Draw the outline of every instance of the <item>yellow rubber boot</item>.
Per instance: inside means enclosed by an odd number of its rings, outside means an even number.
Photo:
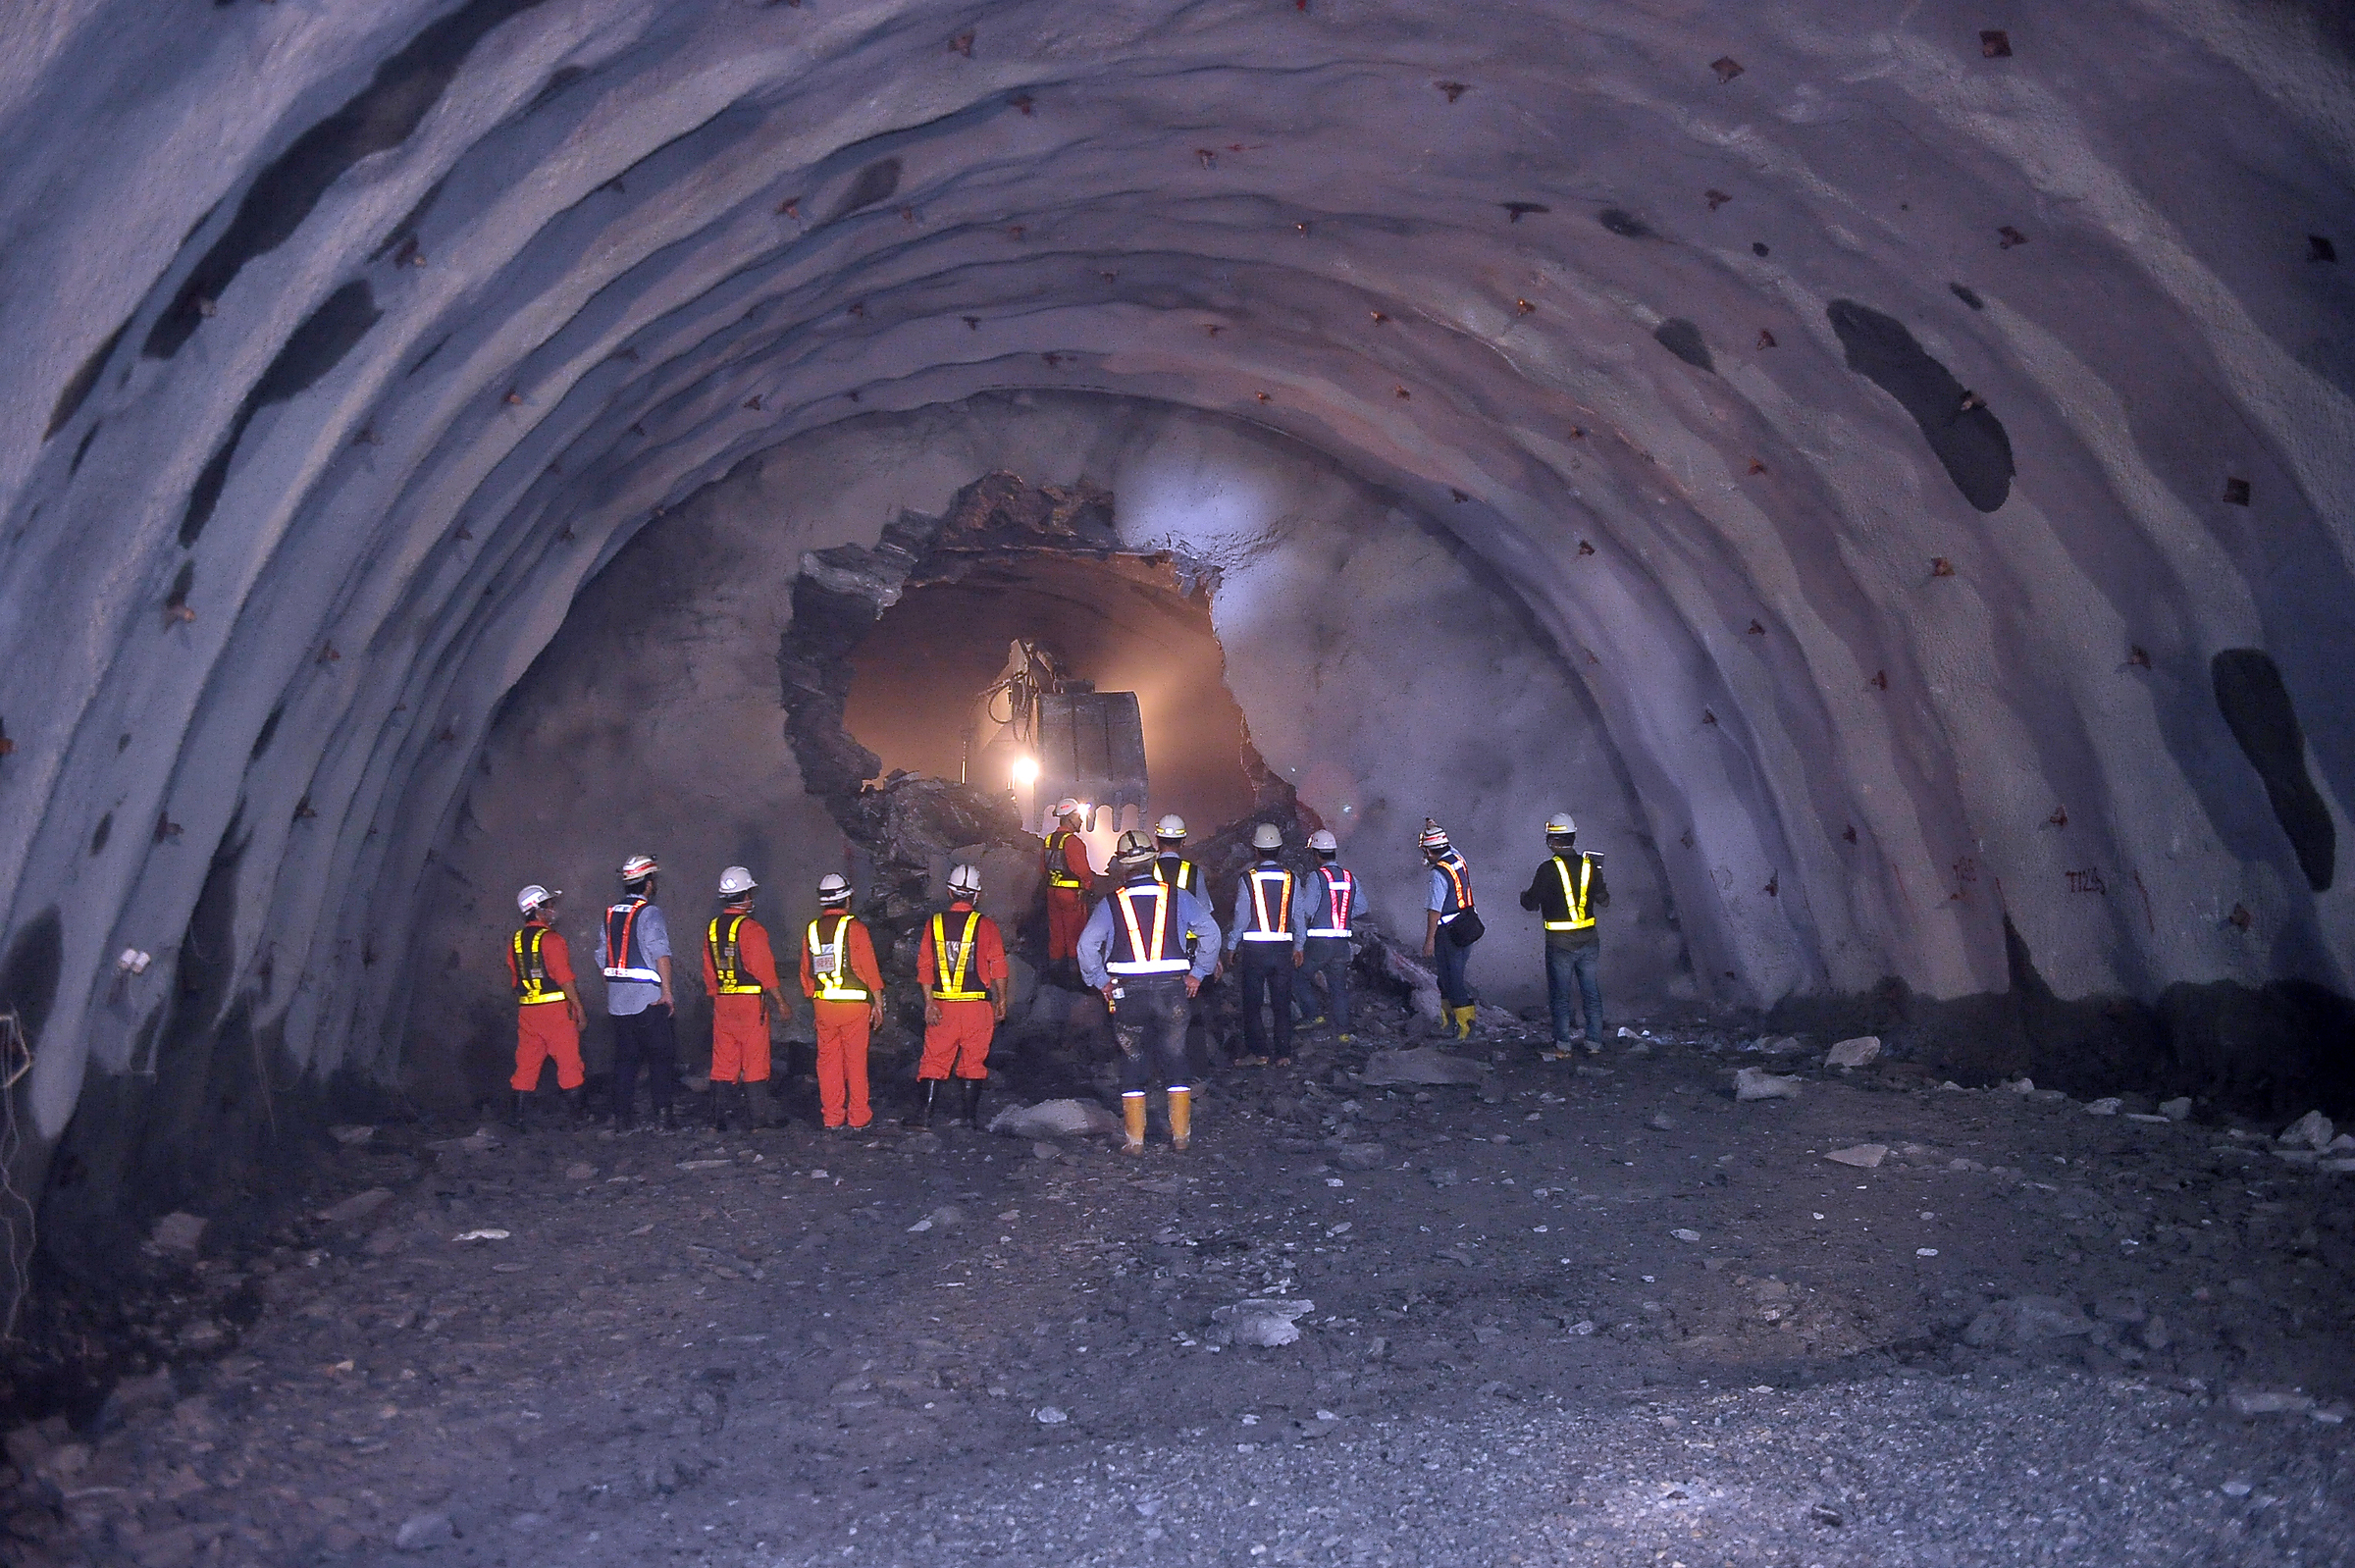
[[[1475,1019],[1476,1007],[1469,1005],[1452,1010],[1451,1016],[1456,1025],[1459,1042],[1468,1039]]]
[[[1174,1151],[1181,1152],[1187,1149],[1190,1136],[1191,1091],[1189,1087],[1174,1086],[1168,1090],[1168,1114]]]
[[[1147,1101],[1143,1091],[1124,1092],[1122,1102],[1125,1140],[1122,1152],[1127,1155],[1140,1155],[1143,1151],[1147,1118]]]

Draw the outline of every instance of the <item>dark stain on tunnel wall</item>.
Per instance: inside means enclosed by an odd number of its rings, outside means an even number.
[[[37,1044],[39,1032],[53,1004],[62,971],[62,925],[59,911],[53,907],[36,915],[17,932],[0,962],[0,1012],[16,1011],[27,1041]]]
[[[2276,662],[2263,651],[2242,649],[2218,652],[2210,661],[2215,700],[2229,729],[2261,779],[2276,817],[2289,841],[2312,890],[2327,891],[2334,880],[2335,825],[2306,766],[2305,740],[2290,697]]]
[[[868,164],[861,169],[852,185],[830,215],[829,223],[887,199],[898,190],[904,167],[898,157],[887,157]]]
[[[493,28],[544,0],[475,0],[425,27],[381,66],[368,86],[334,113],[309,128],[256,177],[228,227],[190,272],[174,300],[151,328],[143,350],[148,358],[171,358],[196,331],[209,302],[218,300],[247,263],[281,245],[292,235],[336,181],[360,160],[403,143],[439,100],[472,50]]]
[[[1687,319],[1672,317],[1664,320],[1654,329],[1653,337],[1658,343],[1681,360],[1699,369],[1714,373],[1713,359],[1697,324]]]
[[[381,317],[366,281],[355,281],[338,289],[298,326],[243,401],[223,442],[199,475],[178,534],[182,547],[193,546],[214,511],[227,479],[230,464],[249,423],[262,408],[290,399],[316,383],[349,352]]]
[[[2006,502],[2015,468],[2007,432],[1992,411],[1972,397],[1941,361],[1925,351],[1903,322],[1845,298],[1829,304],[1826,316],[1845,348],[1847,365],[1895,397],[1915,420],[1936,456],[1966,500],[1980,512],[1994,512]]]

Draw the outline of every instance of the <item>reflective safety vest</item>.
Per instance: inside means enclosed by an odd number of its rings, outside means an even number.
[[[635,924],[640,915],[650,904],[641,897],[608,907],[604,919],[605,957],[602,972],[606,979],[660,984],[661,976],[646,958],[636,939]]]
[[[946,914],[935,914],[930,922],[936,978],[929,995],[938,1000],[974,1001],[989,999],[987,988],[973,989],[968,986],[968,976],[977,966],[974,941],[981,915],[976,912],[968,912],[960,937],[952,943],[946,936]]]
[[[566,1001],[566,992],[551,986],[541,954],[542,943],[550,928],[544,925],[528,924],[516,931],[511,943],[510,967],[516,996],[520,1004],[527,1006]]]
[[[1180,948],[1173,951],[1169,916],[1177,896],[1175,891],[1153,881],[1125,885],[1113,897],[1118,909],[1112,947],[1106,967],[1111,973],[1125,975],[1189,972],[1193,965]],[[1138,908],[1139,901],[1151,901],[1150,934]]]
[[[1581,866],[1576,890],[1572,888],[1570,873],[1566,862],[1559,854],[1551,858],[1561,885],[1567,915],[1565,919],[1544,921],[1544,928],[1549,931],[1564,931],[1590,928],[1596,923],[1588,904],[1593,867],[1593,862],[1582,854],[1579,858]]]
[[[1153,873],[1156,881],[1201,896],[1200,868],[1193,862],[1177,856],[1161,856],[1154,861]]]
[[[837,915],[831,934],[821,937],[820,928],[826,917],[823,914],[811,922],[808,934],[811,967],[817,985],[816,1000],[861,1002],[872,1000],[860,978],[850,971],[847,933],[855,918],[846,913]]]
[[[1440,915],[1439,923],[1446,924],[1475,906],[1467,864],[1459,854],[1451,852],[1434,867],[1445,877],[1451,890],[1450,901],[1451,907]]]
[[[1353,876],[1344,868],[1330,863],[1319,867],[1318,874],[1326,886],[1326,897],[1313,906],[1307,937],[1344,938],[1349,936],[1356,890]]]
[[[1069,831],[1060,830],[1049,835],[1046,841],[1046,875],[1051,886],[1077,890],[1082,884],[1070,868],[1067,845],[1079,835]]]
[[[707,936],[707,945],[720,995],[760,994],[762,987],[742,972],[739,933],[749,915],[736,914],[728,916],[725,934],[721,932],[721,917],[711,922]]]
[[[1249,873],[1252,925],[1240,932],[1240,940],[1247,942],[1291,942],[1290,917],[1294,879],[1291,872],[1279,866],[1263,864],[1252,868]]]

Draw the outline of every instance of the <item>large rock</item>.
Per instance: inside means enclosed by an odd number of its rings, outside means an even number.
[[[1026,1107],[1010,1107],[1000,1112],[987,1126],[990,1132],[1029,1140],[1113,1133],[1122,1130],[1121,1119],[1099,1105],[1075,1099],[1057,1099]]]
[[[2328,1149],[2333,1140],[2335,1129],[2331,1120],[2318,1110],[2309,1112],[2278,1134],[2278,1141],[2285,1144],[2304,1145],[2318,1152]]]
[[[150,1235],[154,1245],[165,1252],[193,1257],[200,1249],[203,1234],[210,1221],[204,1218],[177,1211],[161,1217],[155,1223]]]
[[[1271,1348],[1296,1342],[1302,1335],[1295,1320],[1315,1310],[1315,1301],[1303,1299],[1252,1299],[1218,1309],[1213,1314],[1214,1320],[1229,1327],[1235,1343]]]
[[[1876,1036],[1862,1036],[1840,1041],[1832,1046],[1826,1054],[1826,1067],[1848,1069],[1864,1066],[1877,1058],[1881,1050],[1881,1040]]]
[[[1777,1076],[1757,1068],[1742,1068],[1735,1073],[1735,1096],[1738,1101],[1753,1101],[1777,1098],[1798,1098],[1802,1081],[1798,1077]]]
[[[2039,1342],[2086,1335],[2093,1332],[2094,1325],[2076,1305],[2064,1299],[2047,1296],[2029,1295],[1996,1303],[1977,1315],[1963,1332],[1963,1343],[1980,1348],[2023,1347]]]
[[[1441,1085],[1459,1084],[1478,1085],[1486,1079],[1490,1070],[1483,1064],[1445,1053],[1434,1046],[1374,1052],[1358,1075],[1361,1082],[1373,1085],[1397,1084]]]

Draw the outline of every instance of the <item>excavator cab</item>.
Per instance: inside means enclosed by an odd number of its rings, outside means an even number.
[[[1134,692],[1097,692],[1092,681],[1066,675],[1056,657],[1028,638],[1014,642],[1001,678],[980,696],[976,724],[968,742],[968,781],[1010,787],[1027,821],[1037,821],[1043,805],[1068,797],[1089,804],[1088,831],[1116,831],[1124,810],[1133,806],[1141,817],[1148,801],[1148,777],[1139,706]]]

